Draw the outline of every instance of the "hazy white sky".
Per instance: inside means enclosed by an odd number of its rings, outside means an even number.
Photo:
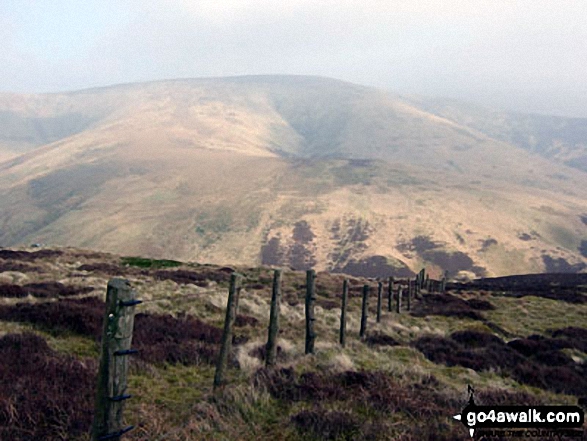
[[[251,74],[308,74],[326,76],[400,92],[454,97],[515,110],[587,117],[587,0],[290,0],[286,2],[266,0],[0,0],[0,91],[27,92],[54,92],[129,82],[185,77],[224,76]]]

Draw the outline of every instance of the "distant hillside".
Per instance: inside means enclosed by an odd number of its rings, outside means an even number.
[[[548,271],[584,271],[587,267],[587,175],[580,166],[584,152],[583,121],[529,116],[502,114],[419,98],[402,97],[375,89],[325,78],[296,76],[259,76],[165,81],[114,86],[60,94],[32,95],[0,94],[0,162],[0,216],[0,246],[39,242],[102,249],[106,251],[219,263],[269,264],[371,275],[408,275],[425,265],[433,272],[444,269],[470,277]]]
[[[411,97],[410,102],[434,114],[473,128],[493,138],[510,143],[547,158],[577,169],[587,172],[587,118],[567,118],[543,115],[523,114],[508,112],[497,112],[477,106],[447,99],[439,99],[419,98]]]

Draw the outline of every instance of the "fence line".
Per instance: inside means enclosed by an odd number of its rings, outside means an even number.
[[[136,294],[127,279],[113,278],[108,282],[106,305],[103,324],[102,346],[92,434],[92,441],[120,440],[123,435],[133,429],[133,426],[122,427],[124,402],[132,396],[127,391],[128,355],[138,352],[131,347],[135,310],[135,306],[143,301],[136,299]],[[223,335],[217,362],[213,385],[215,390],[225,382],[225,373],[232,346],[233,327],[238,311],[242,275],[233,272],[230,279]],[[417,299],[421,298],[421,290],[425,289],[429,292],[445,292],[447,272],[440,281],[431,280],[423,268],[415,279],[397,280],[392,277],[388,277],[388,312],[392,311],[394,292],[396,292],[396,313],[402,313],[402,298],[406,294],[406,310],[411,310],[411,298]],[[279,319],[281,292],[282,270],[277,268],[274,273],[269,325],[266,349],[266,367],[272,367],[276,365],[277,339],[279,331]],[[315,270],[307,270],[306,275],[306,294],[305,298],[306,330],[305,354],[313,354],[316,335],[314,325],[316,319],[314,314],[316,275]],[[349,281],[346,277],[343,281],[339,343],[345,348]],[[362,305],[359,337],[363,339],[367,333],[369,285],[365,284],[362,288]],[[381,321],[383,282],[377,279],[377,323]],[[177,296],[168,298],[147,300],[147,303],[165,300],[177,300]],[[184,296],[179,300],[186,300],[201,296],[201,292],[193,295]]]

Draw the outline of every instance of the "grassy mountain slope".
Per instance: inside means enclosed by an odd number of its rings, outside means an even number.
[[[0,118],[7,128],[3,140],[17,140],[19,155],[0,163],[0,245],[43,242],[163,257],[226,263],[265,263],[341,271],[357,274],[409,274],[426,263],[435,271],[484,275],[552,270],[580,271],[587,267],[584,251],[587,175],[555,160],[531,153],[477,127],[429,112],[423,106],[381,91],[324,78],[262,76],[220,79],[182,80],[117,86],[55,95],[0,96],[0,110],[22,120],[20,125]],[[36,118],[49,128],[33,133],[23,121]],[[30,137],[17,138],[18,129]]]

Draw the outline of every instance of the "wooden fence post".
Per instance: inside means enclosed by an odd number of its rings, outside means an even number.
[[[393,277],[389,277],[388,282],[388,312],[392,312],[392,304],[394,279]]]
[[[418,298],[418,299],[422,298],[421,288],[420,287],[418,283],[415,283],[414,285],[413,294],[413,298]]]
[[[397,296],[396,309],[396,313],[400,314],[401,312],[401,306],[403,293],[402,291],[402,287],[400,286],[398,286]]]
[[[419,275],[419,285],[420,289],[423,289],[424,287],[426,272],[425,268],[422,268]]]
[[[314,304],[316,299],[315,294],[315,284],[316,274],[314,270],[307,270],[306,274],[307,274],[305,307],[306,321],[306,331],[305,354],[314,354],[314,348],[315,338],[314,325],[315,318],[314,313]]]
[[[368,284],[363,286],[362,307],[362,311],[360,327],[360,332],[359,336],[364,337],[366,330],[367,325],[368,307],[368,298],[369,288]]]
[[[236,306],[238,302],[238,296],[239,292],[238,287],[241,278],[240,274],[235,273],[231,274],[229,291],[225,319],[224,328],[219,356],[217,361],[214,382],[214,389],[222,385],[224,381],[224,374],[230,353],[232,348],[233,326],[237,313]]]
[[[378,283],[377,305],[377,309],[376,322],[380,323],[381,318],[382,302],[382,296],[383,284],[380,280]]]
[[[107,293],[102,335],[101,352],[92,434],[92,441],[109,440],[114,440],[118,441],[123,434],[133,429],[133,425],[123,429],[123,411],[125,400],[131,397],[127,392],[128,355],[138,352],[131,349],[132,336],[134,323],[134,306],[142,302],[136,299],[136,292],[132,289],[128,280],[119,278],[112,278],[107,285]]]
[[[441,293],[445,293],[446,291],[446,284],[448,276],[448,271],[445,271],[444,274],[443,279],[442,277],[440,289]]]
[[[279,331],[279,321],[281,292],[281,286],[282,272],[279,268],[274,271],[273,286],[270,313],[270,318],[268,330],[268,341],[266,347],[266,366],[268,367],[276,365],[277,345],[277,339]]]
[[[345,347],[346,327],[346,314],[348,294],[348,281],[346,278],[343,282],[342,305],[341,307],[340,332],[339,340],[342,347]]]
[[[408,279],[408,289],[406,303],[406,310],[409,311],[411,310],[411,297],[413,296],[413,292],[417,289],[418,281],[416,280],[414,281],[412,286],[412,281]]]

